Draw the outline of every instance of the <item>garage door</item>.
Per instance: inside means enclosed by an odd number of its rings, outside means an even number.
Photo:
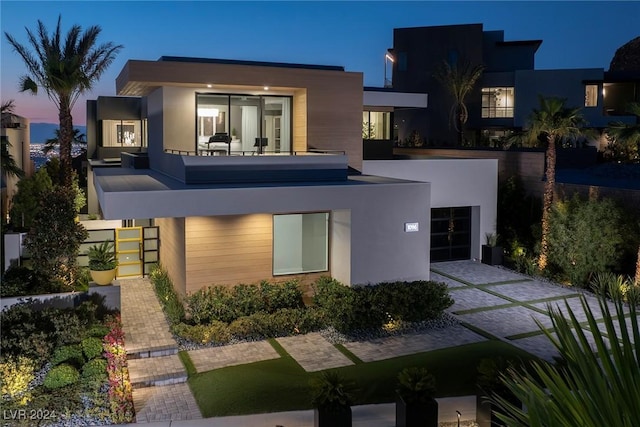
[[[430,253],[432,262],[458,260],[470,259],[471,233],[471,207],[457,207],[453,208],[433,208],[431,211],[431,248]]]

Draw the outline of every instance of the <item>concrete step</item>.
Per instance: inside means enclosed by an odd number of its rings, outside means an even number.
[[[125,347],[127,352],[127,356],[128,360],[141,359],[159,357],[171,355],[176,355],[179,351],[178,347],[175,342],[170,343],[162,345],[150,346],[147,345],[136,347],[126,345],[126,340],[125,343]]]
[[[168,355],[148,358],[128,359],[128,365],[130,380],[134,389],[137,388],[175,384],[187,382],[187,372],[177,354]]]

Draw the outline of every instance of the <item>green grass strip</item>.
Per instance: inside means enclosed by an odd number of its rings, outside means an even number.
[[[469,309],[462,310],[454,312],[457,315],[461,315],[472,314],[482,312],[495,310],[516,307],[522,304],[514,303],[507,303],[509,304],[504,304],[492,306],[488,306]]]
[[[360,364],[364,363],[363,361],[341,344],[337,344],[333,346],[355,364]]]
[[[533,281],[533,279],[530,279],[526,278],[524,279],[520,279],[503,281],[493,282],[488,282],[475,285],[476,286],[484,286],[497,285],[514,284]]]
[[[430,270],[445,277],[449,278],[453,280],[469,286],[474,286],[476,285],[472,283],[456,277],[442,271],[438,270],[434,268],[430,268]]]
[[[197,371],[194,364],[189,355],[187,351],[178,351],[178,356],[185,367],[186,370],[189,377],[193,376],[193,375],[197,374]]]
[[[473,332],[486,338],[490,340],[500,341],[500,338],[494,335],[490,334],[490,333],[471,324],[460,320],[460,324]]]
[[[309,380],[319,374],[303,371],[291,357],[283,357],[279,359],[268,360],[245,365],[227,367],[194,375],[189,378],[188,382],[204,417],[237,415],[311,409]],[[355,405],[390,402],[394,402],[398,373],[407,366],[424,366],[436,376],[438,397],[475,394],[478,365],[481,359],[501,356],[507,359],[532,360],[533,356],[518,348],[502,341],[484,341],[482,342],[373,362],[356,364],[335,369],[345,378],[354,382],[356,387],[354,401]]]
[[[269,343],[276,351],[281,357],[291,357],[287,351],[281,345],[275,338],[270,338],[266,340],[269,342]]]
[[[515,340],[537,336],[543,334],[543,330],[540,330],[536,331],[521,333],[505,337],[506,339],[511,340]]]

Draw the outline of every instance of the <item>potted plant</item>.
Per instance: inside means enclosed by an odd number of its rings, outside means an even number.
[[[107,285],[111,283],[115,277],[116,273],[116,268],[118,264],[114,248],[113,242],[107,240],[101,244],[92,246],[89,248],[88,253],[89,262],[88,264],[92,280],[99,285]]]
[[[237,134],[236,128],[233,128],[231,132],[232,139],[236,140]]]
[[[500,378],[500,374],[505,371],[511,366],[511,362],[503,358],[498,357],[494,359],[482,359],[478,367],[478,378],[477,380],[478,392],[476,396],[476,420],[479,427],[493,427],[506,425],[496,417],[496,409],[495,404],[491,401],[493,396],[498,395],[517,406],[521,406],[521,404],[503,383]]]
[[[354,386],[334,371],[325,371],[318,376],[313,378],[310,382],[312,389],[312,403],[315,408],[314,413],[314,427],[352,427],[352,422],[351,404],[352,400],[351,395]]]
[[[396,427],[410,427],[414,426],[427,427],[438,427],[438,404],[433,395],[435,392],[435,378],[430,374],[426,368],[416,367],[410,367],[402,370],[398,376],[398,383],[396,405]]]
[[[494,233],[486,233],[485,236],[486,240],[486,244],[482,245],[482,263],[489,265],[501,265],[503,260],[503,247],[496,244],[498,240],[498,235]]]

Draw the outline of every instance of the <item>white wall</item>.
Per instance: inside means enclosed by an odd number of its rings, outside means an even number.
[[[422,160],[397,160],[363,161],[363,174],[427,182],[431,182],[431,197],[430,202],[431,208],[446,207],[457,207],[472,206],[472,238],[471,258],[480,258],[481,246],[484,242],[485,233],[495,233],[497,214],[497,187],[498,183],[497,174],[498,163],[497,159],[426,159]]]

